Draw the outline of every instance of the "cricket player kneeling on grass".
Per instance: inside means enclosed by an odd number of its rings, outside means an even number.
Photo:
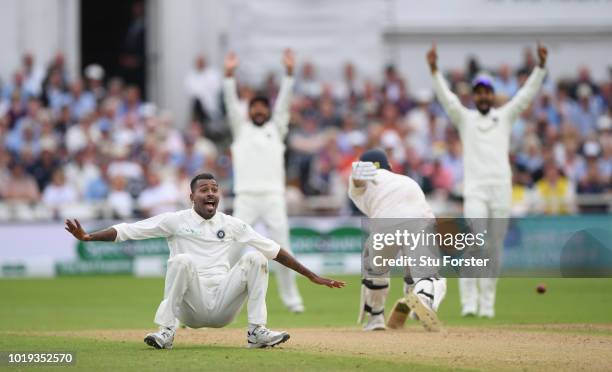
[[[167,239],[170,251],[165,282],[164,296],[155,316],[155,322],[160,326],[158,332],[147,334],[144,340],[147,344],[158,349],[172,349],[178,320],[191,328],[212,327],[222,327],[232,322],[246,300],[249,325],[247,337],[248,348],[261,348],[278,345],[290,339],[288,333],[269,330],[265,326],[267,320],[266,297],[268,282],[268,260],[273,259],[283,265],[305,276],[313,283],[339,289],[344,286],[343,282],[319,277],[302,265],[275,242],[260,235],[247,224],[236,218],[217,211],[219,199],[219,186],[211,174],[203,173],[191,180],[191,197],[193,208],[176,212],[166,213],[135,223],[122,223],[101,231],[89,234],[84,231],[78,221],[66,220],[66,230],[82,241],[116,241],[137,240],[162,237]],[[257,250],[246,254],[232,268],[229,263],[230,250],[247,244]]]
[[[426,200],[423,192],[417,183],[409,177],[392,172],[387,158],[384,151],[373,149],[365,152],[361,157],[359,162],[353,163],[353,168],[349,183],[349,197],[362,212],[369,218],[392,218],[433,219],[434,215]],[[446,283],[445,278],[422,278],[417,280],[405,279],[406,284],[404,288],[406,297],[398,301],[388,324],[390,328],[400,328],[399,322],[403,325],[410,309],[427,330],[436,331],[440,329],[440,323],[436,314],[437,309],[446,294]],[[368,322],[364,327],[365,331],[385,329],[384,310],[385,301],[388,295],[390,281],[388,277],[363,278],[360,315],[358,321],[362,323],[365,313],[369,314]],[[403,310],[405,314],[403,320],[396,318],[401,316]]]

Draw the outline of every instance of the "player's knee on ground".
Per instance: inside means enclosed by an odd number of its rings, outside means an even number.
[[[362,284],[365,288],[365,298],[364,311],[374,315],[383,314],[385,302],[389,292],[389,288],[390,278],[372,278],[370,279],[363,279]]]

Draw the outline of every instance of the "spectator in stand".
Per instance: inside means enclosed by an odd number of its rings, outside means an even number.
[[[601,166],[606,160],[601,155],[601,146],[595,141],[585,142],[584,149],[586,168],[579,181],[577,189],[578,194],[589,195],[593,195],[604,194],[610,190],[611,181],[610,176],[603,172]],[[589,202],[580,206],[580,212],[585,213],[604,213],[608,211],[608,203],[595,203]]]
[[[73,158],[72,161],[65,165],[64,170],[67,182],[75,188],[80,198],[85,196],[88,187],[92,182],[100,177],[100,169],[96,164],[94,159],[95,153],[95,147],[90,147],[76,153]]]
[[[65,82],[63,78],[61,70],[57,68],[50,69],[50,75],[48,75],[44,83],[43,88],[42,100],[46,106],[51,108],[54,114],[58,115],[63,106],[67,106],[68,97],[65,91]]]
[[[106,97],[106,90],[103,84],[103,80],[105,75],[105,71],[100,65],[96,64],[90,64],[85,68],[84,73],[86,79],[87,90],[92,93],[96,101],[99,102]]]
[[[117,113],[118,118],[122,121],[125,120],[125,116],[134,116],[138,122],[141,118],[141,106],[142,104],[140,96],[140,90],[136,85],[131,85],[126,87],[125,92],[122,98],[122,102],[119,107]]]
[[[111,179],[110,191],[108,194],[106,201],[112,212],[113,218],[124,219],[133,216],[133,198],[127,190],[127,183],[125,178],[121,176],[116,176]]]
[[[434,96],[430,90],[421,90],[417,92],[415,101],[417,105],[408,112],[405,123],[409,134],[407,145],[416,148],[421,156],[425,154],[427,148],[430,144],[430,135],[432,134],[430,131],[430,106]]]
[[[22,60],[22,70],[24,78],[24,84],[23,86],[25,94],[29,97],[39,97],[41,93],[43,78],[44,80],[44,71],[41,67],[36,65],[35,63],[33,54],[29,53],[24,53]]]
[[[203,55],[198,55],[195,60],[195,67],[187,76],[185,80],[185,85],[192,107],[192,119],[206,126],[211,121],[219,120],[221,114],[220,109],[221,105],[220,100],[222,85],[222,78],[219,71],[209,66],[206,59]]]
[[[589,85],[581,84],[577,90],[578,104],[573,116],[569,119],[578,126],[581,135],[585,138],[595,133],[596,126],[596,121],[600,114],[597,108],[592,95],[592,89]]]
[[[118,176],[122,176],[128,179],[140,178],[143,174],[143,169],[141,165],[137,162],[131,159],[130,158],[130,148],[126,146],[122,146],[120,147],[116,147],[114,153],[114,158],[109,165],[108,169],[108,173],[111,178]]]
[[[88,202],[98,202],[103,201],[107,198],[109,191],[109,186],[108,165],[106,162],[102,162],[99,167],[100,171],[98,177],[94,179],[87,184],[86,189],[84,196],[84,200]]]
[[[331,98],[328,97],[320,100],[318,109],[319,113],[318,121],[321,128],[339,128],[341,125],[341,117],[337,114],[336,109],[337,106]]]
[[[53,210],[53,214],[57,219],[60,214],[60,209],[66,205],[77,202],[79,197],[76,189],[71,185],[66,182],[65,176],[63,170],[58,169],[53,172],[51,183],[45,187],[42,197],[42,200],[45,205]]]
[[[515,95],[519,88],[518,82],[515,76],[513,76],[510,66],[504,63],[500,67],[498,72],[498,76],[494,82],[495,93],[507,99]]]
[[[59,166],[59,161],[53,152],[49,150],[42,150],[37,161],[32,165],[28,171],[35,177],[37,183],[40,190],[44,190],[51,180],[55,171]]]
[[[70,91],[66,98],[66,104],[70,107],[73,117],[77,121],[94,111],[96,107],[96,98],[92,92],[85,90],[85,88],[82,80],[74,80],[70,86]]]
[[[394,103],[396,103],[400,100],[401,94],[402,89],[406,89],[404,80],[400,76],[396,69],[394,65],[388,65],[385,70],[385,78],[382,85],[382,92],[385,99]]]
[[[10,168],[10,177],[0,185],[0,194],[4,200],[11,202],[15,202],[32,203],[37,202],[40,198],[40,192],[35,179],[29,174],[26,171],[22,165],[18,163],[13,163]]]
[[[320,96],[322,91],[322,87],[321,83],[317,80],[315,68],[314,64],[310,61],[306,61],[303,66],[301,74],[299,78],[296,83],[296,90],[300,96],[301,95],[311,98],[316,98]]]
[[[30,97],[24,88],[24,76],[22,71],[16,71],[13,76],[13,79],[11,83],[5,84],[2,91],[2,96],[3,100],[7,100],[16,97],[18,97],[21,102],[25,102]]]
[[[355,68],[352,62],[348,62],[343,66],[342,73],[342,80],[336,83],[333,90],[335,99],[344,104],[344,111],[349,111],[355,108],[355,106],[361,94],[361,88],[358,83]]]
[[[195,143],[195,139],[189,137],[185,137],[184,141],[185,145],[184,151],[175,155],[172,162],[175,169],[181,168],[185,168],[189,174],[196,174],[200,173],[205,169],[206,159],[203,153],[199,151],[196,147]]]
[[[512,194],[511,213],[511,217],[522,217],[528,214],[532,206],[532,193],[529,187],[531,181],[529,172],[524,168],[519,165],[515,167],[514,166],[512,180]]]
[[[167,212],[175,211],[180,196],[175,184],[170,182],[162,182],[156,172],[150,169],[147,173],[147,186],[140,195],[137,200],[138,207],[144,216],[152,216]]]
[[[552,163],[547,163],[544,167],[544,177],[534,185],[534,189],[535,211],[538,213],[551,215],[564,214],[569,214],[574,213],[576,209],[575,200],[575,185],[571,183],[569,179],[562,174],[556,164]]]
[[[533,173],[542,168],[543,164],[543,160],[541,150],[542,146],[537,136],[533,135],[526,139],[523,143],[523,148],[521,152],[517,155],[516,164],[524,170],[529,173]]]

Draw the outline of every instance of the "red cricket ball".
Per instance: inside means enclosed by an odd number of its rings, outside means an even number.
[[[542,294],[544,294],[546,291],[546,287],[545,283],[540,283],[536,288],[537,293]]]

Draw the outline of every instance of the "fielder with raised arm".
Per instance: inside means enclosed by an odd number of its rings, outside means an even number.
[[[348,196],[368,218],[413,219],[432,220],[434,215],[419,185],[409,177],[392,172],[386,155],[382,150],[372,149],[363,153],[358,162],[354,162],[349,182]],[[436,312],[446,293],[446,279],[439,277],[417,278],[406,276],[404,282],[405,299],[400,299],[395,305],[387,325],[391,328],[401,328],[410,310],[428,331],[437,331],[441,327]],[[366,312],[369,316],[368,322],[364,327],[364,331],[385,330],[384,308],[389,289],[390,279],[386,277],[365,278],[362,281],[362,294],[359,321],[361,323]]]
[[[483,75],[478,76],[472,84],[475,109],[469,109],[463,106],[457,96],[450,91],[437,65],[437,53],[435,43],[427,54],[427,59],[433,78],[433,85],[438,99],[452,122],[458,129],[463,146],[464,158],[464,217],[469,218],[492,218],[505,219],[510,216],[512,183],[509,151],[511,127],[522,111],[528,107],[538,92],[546,75],[545,67],[547,56],[547,49],[539,44],[537,48],[539,62],[520,91],[508,102],[499,108],[494,107],[495,96],[492,79]],[[493,318],[497,278],[490,278],[459,278],[459,285],[463,317],[477,315]],[[492,247],[501,253],[508,223],[493,223],[489,220]]]
[[[282,56],[286,74],[283,78],[280,90],[271,115],[270,100],[264,96],[255,96],[249,103],[247,120],[240,108],[234,74],[239,62],[235,53],[229,53],[225,60],[224,101],[233,138],[231,149],[233,162],[235,199],[234,204],[234,215],[247,223],[252,225],[260,221],[265,225],[272,240],[279,242],[291,254],[289,238],[289,227],[285,197],[285,167],[284,160],[285,146],[284,141],[287,134],[290,117],[290,107],[294,82],[292,77],[295,63],[293,52],[287,48]],[[281,300],[290,311],[298,313],[304,311],[302,299],[298,290],[294,273],[284,267],[279,267],[277,281]],[[242,252],[235,252],[230,260],[235,263]]]
[[[218,328],[229,324],[239,312],[244,302],[247,301],[248,321],[247,343],[249,348],[261,348],[278,345],[289,339],[289,333],[272,331],[264,327],[267,321],[266,294],[268,283],[268,260],[272,259],[310,279],[313,283],[339,289],[344,286],[343,282],[319,277],[302,265],[275,242],[256,233],[250,226],[239,219],[217,211],[219,200],[219,187],[212,174],[204,173],[192,178],[190,198],[194,206],[190,209],[161,214],[135,223],[121,223],[104,230],[87,234],[77,220],[66,220],[66,229],[80,241],[104,241],[117,242],[155,238],[166,238],[170,251],[165,282],[164,297],[156,312],[155,323],[159,325],[159,331],[146,335],[144,342],[157,349],[172,349],[178,320],[192,328],[211,327]],[[253,246],[255,250],[244,255],[236,265],[230,266],[229,258],[230,250],[243,245]]]

